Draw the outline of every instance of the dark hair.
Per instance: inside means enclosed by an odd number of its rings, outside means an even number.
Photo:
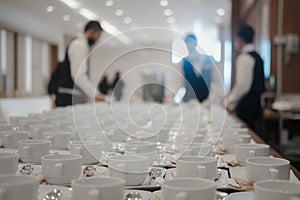
[[[103,29],[98,21],[89,21],[86,25],[84,29],[84,33],[85,32],[92,29],[98,31],[103,31]]]
[[[196,43],[197,45],[197,38],[195,34],[191,33],[187,34],[184,40],[186,42],[190,41],[191,42],[192,41]]]
[[[239,30],[237,36],[238,34],[238,37],[242,39],[244,42],[248,43],[252,43],[253,41],[254,35],[254,31],[252,27],[248,25],[244,25],[242,26],[241,26]]]

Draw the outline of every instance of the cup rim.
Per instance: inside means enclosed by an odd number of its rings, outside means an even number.
[[[253,157],[246,159],[246,163],[260,166],[283,166],[291,163],[289,162],[291,161],[282,158],[270,157]],[[252,161],[253,160],[259,160],[262,159],[267,160],[265,159],[271,160],[275,160],[282,161],[282,163],[271,164],[265,163],[260,163]]]
[[[114,155],[116,156],[112,156],[109,160],[120,161],[145,161],[149,159],[147,156],[139,155]],[[126,157],[129,158],[125,160],[122,158],[124,158]],[[134,158],[135,159],[130,159],[130,158]],[[120,158],[122,159],[119,159]]]
[[[25,140],[21,140],[17,142],[21,145],[24,145],[29,144],[27,145],[34,144],[50,144],[52,143],[48,140],[36,139],[29,139]]]
[[[256,144],[248,143],[245,143],[241,144],[236,144],[235,146],[236,148],[245,149],[251,149],[249,150],[254,149],[259,149],[270,148],[270,145],[264,144]]]
[[[201,143],[196,143],[190,142],[192,143],[183,143],[179,144],[180,146],[185,147],[204,147],[202,148],[206,147],[210,147],[214,146],[208,143],[203,143],[205,142]]]
[[[103,143],[99,141],[89,140],[77,140],[75,141],[70,141],[69,144],[71,145],[75,145],[73,146],[78,145],[84,145],[82,146],[89,145],[99,145],[103,144]]]
[[[82,184],[82,181],[89,181],[99,179],[97,180],[102,180],[104,181],[109,179],[112,180],[117,181],[115,182],[110,184],[106,183],[105,186],[106,187],[100,187],[102,188],[110,187],[114,186],[125,185],[125,180],[117,177],[92,177],[94,178],[84,179],[76,179],[71,181],[72,188],[74,186],[78,186],[86,188],[100,188],[96,186],[98,185],[94,185],[91,187],[91,185],[88,185]]]
[[[41,157],[41,160],[50,161],[61,161],[63,160],[58,158],[52,158],[50,157],[61,156],[69,156],[69,158],[67,159],[63,159],[64,160],[73,160],[82,159],[82,156],[81,155],[73,154],[47,154],[49,155],[45,155]]]
[[[4,130],[6,131],[1,131],[1,134],[4,134],[2,135],[7,134],[11,135],[20,134],[25,134],[29,135],[31,133],[29,131],[21,130]]]
[[[183,157],[179,157],[177,161],[178,163],[178,161],[186,163],[208,163],[215,162],[218,160],[214,157],[204,156],[181,156]],[[185,160],[181,158],[199,158],[201,159],[202,158],[207,160],[203,160],[203,162],[200,160],[196,161],[198,160],[190,161],[192,160]]]
[[[264,191],[279,193],[290,194],[300,194],[300,190],[299,193],[296,193],[287,191],[283,191],[281,190],[280,192],[274,189],[272,189],[266,188],[261,186],[261,184],[268,183],[286,183],[298,185],[300,188],[300,184],[298,183],[292,182],[288,180],[262,180],[264,181],[259,181],[255,183],[254,182],[254,187]]]
[[[0,188],[5,188],[5,186],[16,186],[25,185],[33,183],[37,183],[37,184],[39,183],[39,179],[35,176],[28,176],[14,175],[10,175],[6,174],[8,175],[0,175],[0,179],[3,178],[13,178],[24,179],[27,181],[25,182],[20,181],[13,183],[15,184],[9,184],[1,185],[0,183]]]
[[[184,181],[188,180],[195,181],[200,181],[208,183],[204,186],[206,187],[199,188],[201,187],[193,186],[195,187],[184,188],[185,191],[203,190],[209,189],[213,187],[216,188],[216,186],[215,182],[212,181],[207,179],[199,178],[178,178],[174,179],[167,180],[163,183],[162,187],[169,189],[177,190],[179,187],[168,185],[169,182],[180,181]]]
[[[6,152],[0,152],[0,155],[4,155],[0,157],[0,159],[9,158],[18,157],[18,155],[14,153]]]
[[[68,131],[61,131],[58,130],[54,131],[44,131],[43,134],[46,135],[54,136],[55,135],[71,135],[72,133]]]

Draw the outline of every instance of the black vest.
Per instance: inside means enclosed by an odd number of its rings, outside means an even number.
[[[253,57],[255,61],[253,73],[253,79],[251,87],[248,93],[239,101],[236,109],[237,111],[237,115],[243,120],[248,123],[249,122],[253,122],[257,120],[261,117],[262,111],[260,103],[260,99],[261,95],[265,90],[264,71],[263,65],[263,61],[257,52],[249,52],[248,54]]]

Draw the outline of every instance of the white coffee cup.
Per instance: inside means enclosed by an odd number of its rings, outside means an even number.
[[[255,182],[263,180],[272,179],[289,180],[290,178],[290,163],[288,160],[280,158],[266,157],[255,157],[251,158],[246,159],[246,176],[248,180]]]
[[[243,134],[238,133],[234,134],[224,134],[222,137],[222,143],[224,147],[229,154],[235,153],[235,145],[240,144],[250,143],[251,139],[251,136],[246,134]]]
[[[0,133],[2,133],[4,131],[14,130],[15,128],[15,126],[11,124],[0,124]]]
[[[97,200],[101,199],[106,200],[112,199],[110,200],[123,200],[124,198],[124,188],[125,182],[123,179],[110,177],[98,177],[96,178],[81,179],[73,180],[72,182],[72,186],[73,192],[72,196],[73,196],[72,200],[81,200],[85,199],[90,200]]]
[[[148,171],[149,165],[148,166],[149,160],[149,158],[145,156],[137,155],[122,155],[120,156],[114,156],[110,158],[108,164],[108,168],[109,176],[121,178],[125,180],[125,184],[128,185],[139,185],[143,183],[147,176],[149,169]]]
[[[297,198],[300,199],[300,183],[296,183],[288,181],[280,180],[266,180],[264,181],[260,181],[255,183],[254,186],[254,192],[255,200],[292,200],[293,197],[297,199]]]
[[[16,130],[12,130],[10,131],[3,131],[1,135],[2,144],[5,148],[9,148],[16,149],[18,148],[18,142],[21,140],[25,140],[29,139],[29,132],[27,131]]]
[[[29,128],[31,133],[31,137],[34,139],[44,139],[44,132],[50,131],[54,131],[58,130],[58,127],[53,126],[55,125],[49,124],[32,124],[28,126],[30,127]]]
[[[38,198],[38,193],[39,181],[37,177],[33,176],[28,176],[8,175],[1,175],[0,178],[0,200],[37,200]]]
[[[70,140],[71,133],[70,132],[60,131],[47,131],[49,132],[44,132],[44,138],[51,141],[51,147],[52,149],[61,150],[66,150],[68,147]]]
[[[16,173],[18,169],[18,163],[19,159],[17,154],[11,153],[7,153],[1,152],[0,155],[0,173],[1,175],[6,174],[16,174]]]
[[[205,143],[183,143],[179,145],[179,151],[180,155],[185,156],[202,156],[200,157],[207,156],[211,156],[211,155],[213,148],[211,144]]]
[[[216,197],[216,185],[213,181],[205,179],[195,178],[175,178],[177,179],[168,180],[163,183],[161,187],[162,191],[162,196],[164,200],[198,200],[201,196],[201,200],[214,200]]]
[[[50,154],[51,142],[47,140],[20,140],[18,144],[18,149],[20,160],[25,163],[31,163],[40,164],[41,162],[41,158],[42,156]]]
[[[189,156],[187,157],[181,157],[177,160],[176,167],[176,177],[196,177],[213,180],[217,177],[217,159],[213,157],[205,157]]]
[[[83,164],[89,165],[90,164],[94,164],[98,162],[101,158],[102,147],[102,143],[101,142],[93,141],[71,141],[69,147],[70,152],[73,154],[77,154],[82,156],[83,158]]]
[[[74,154],[54,154],[52,155],[47,155],[42,157],[41,160],[42,170],[42,174],[44,175],[46,182],[50,183],[51,184],[60,184],[65,185],[70,184],[72,180],[76,179],[81,175],[82,156]]]
[[[270,153],[270,146],[265,144],[253,144],[247,143],[249,144],[239,144],[235,146],[235,151],[236,159],[238,162],[240,166],[245,166],[246,162],[246,159],[253,157],[268,157]]]
[[[147,142],[132,142],[124,144],[125,155],[138,155],[147,156],[149,159],[149,165],[152,165],[155,160],[156,160],[157,154],[157,146],[155,143]]]

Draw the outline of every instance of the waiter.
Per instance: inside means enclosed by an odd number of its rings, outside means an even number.
[[[62,77],[63,75],[64,84],[60,84],[57,89],[57,93],[55,102],[57,106],[64,106],[77,104],[95,101],[104,101],[104,96],[97,91],[97,86],[92,83],[89,77],[89,57],[90,49],[99,39],[103,30],[99,22],[97,21],[90,21],[85,25],[84,33],[74,40],[71,43],[67,51],[66,56],[64,63],[63,70],[64,73],[60,73],[58,76]]]
[[[238,42],[241,52],[236,61],[236,75],[235,84],[231,92],[228,97],[227,108],[230,112],[236,113],[239,118],[245,122],[248,126],[250,128],[258,133],[260,132],[260,122],[262,111],[260,104],[260,96],[265,90],[263,61],[259,55],[255,50],[255,47],[253,43],[254,32],[253,28],[247,25],[244,25],[239,29],[238,34]]]

